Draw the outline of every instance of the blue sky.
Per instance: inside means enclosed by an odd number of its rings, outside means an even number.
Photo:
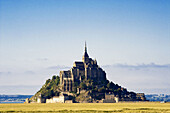
[[[98,62],[105,69],[109,79],[129,89],[134,90],[141,88],[145,89],[146,87],[143,82],[147,80],[141,80],[141,83],[135,81],[144,76],[150,76],[148,80],[145,84],[147,85],[152,83],[150,89],[159,88],[166,89],[168,88],[170,72],[170,66],[169,68],[170,60],[170,1],[166,0],[106,0],[108,1],[100,0],[27,0],[0,0],[0,86],[5,86],[40,85],[40,86],[49,78],[54,74],[58,74],[60,70],[67,69],[63,67],[71,67],[74,61],[81,60],[83,53],[85,39],[87,42],[89,57],[96,58]],[[147,67],[142,72],[138,70],[128,69],[134,66],[138,67],[142,65]],[[157,78],[157,83],[151,80]],[[149,89],[146,93],[153,93]],[[117,64],[125,65],[124,68]],[[57,69],[50,69],[50,67],[59,68]],[[133,81],[134,76],[138,77]],[[124,77],[123,82],[120,78]],[[161,68],[162,65],[166,67]],[[126,72],[128,76],[125,76]]]

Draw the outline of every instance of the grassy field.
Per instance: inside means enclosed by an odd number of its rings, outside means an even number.
[[[117,112],[136,113],[170,113],[170,103],[146,102],[141,102],[137,103],[131,102],[127,102],[129,103],[81,103],[63,104],[60,103],[56,104],[0,104],[0,111],[1,113],[10,112],[43,112],[45,113],[50,112],[63,113],[61,112],[72,113],[74,112],[79,113],[84,113],[88,112],[97,113],[109,112],[107,113]]]

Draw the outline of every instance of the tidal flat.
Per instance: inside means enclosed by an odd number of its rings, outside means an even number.
[[[22,113],[20,112],[27,113],[33,113],[31,112],[37,113],[35,112],[44,113],[84,113],[88,113],[86,112],[93,113],[116,113],[122,112],[129,113],[170,113],[170,103],[151,102],[124,102],[120,103],[58,103],[48,104],[44,103],[40,104],[34,103],[27,104],[23,103],[11,104],[0,104],[0,113],[11,113],[9,112],[18,113]]]

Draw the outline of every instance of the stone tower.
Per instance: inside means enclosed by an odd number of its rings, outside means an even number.
[[[85,44],[85,50],[84,54],[82,58],[82,60],[84,63],[88,63],[89,59],[89,56],[87,52],[86,41]]]

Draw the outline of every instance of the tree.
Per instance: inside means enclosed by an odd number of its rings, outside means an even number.
[[[49,79],[45,81],[47,82],[45,83],[46,85],[52,80]]]
[[[107,88],[110,88],[110,83],[108,83],[107,86]]]
[[[78,83],[76,82],[73,83],[73,88],[72,88],[74,93],[78,92],[77,91]]]
[[[110,86],[110,88],[114,88],[115,84],[111,81]]]
[[[55,81],[57,85],[60,83],[60,77],[58,76],[57,75]]]
[[[92,85],[88,85],[87,87],[90,91],[92,89]]]
[[[54,90],[43,90],[42,95],[44,98],[50,98],[54,96],[55,95],[53,91]]]
[[[104,87],[104,86],[98,90],[99,92],[104,93],[105,93],[106,89]]]
[[[56,79],[56,75],[55,74],[52,78],[52,80],[55,80]]]
[[[80,83],[80,88],[82,89],[86,89],[87,87],[85,83],[83,82]]]

